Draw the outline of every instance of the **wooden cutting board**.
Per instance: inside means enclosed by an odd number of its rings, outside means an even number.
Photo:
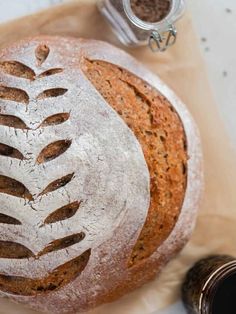
[[[178,95],[186,104],[198,125],[201,133],[205,164],[205,192],[195,231],[190,242],[178,257],[171,262],[157,279],[131,294],[112,304],[103,306],[90,312],[90,314],[148,314],[165,307],[176,301],[179,296],[182,279],[188,268],[197,260],[206,255],[214,253],[224,253],[236,256],[236,231],[235,227],[236,219],[236,155],[231,147],[222,122],[219,117],[215,103],[207,79],[206,70],[199,51],[198,45],[189,16],[185,16],[178,24],[179,37],[176,45],[163,54],[153,54],[146,47],[135,49],[125,49],[161,77]],[[66,35],[104,40],[121,47],[107,24],[99,14],[93,0],[78,0],[46,11],[5,24],[0,26],[0,46],[5,46],[14,41],[24,37],[39,34]],[[28,310],[21,306],[13,304],[6,300],[0,300],[0,314],[27,314],[36,312]]]

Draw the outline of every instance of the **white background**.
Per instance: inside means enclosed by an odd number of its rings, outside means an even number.
[[[209,77],[212,88],[220,114],[224,122],[233,145],[236,147],[236,66],[236,45],[235,41],[236,35],[236,0],[187,0],[188,7],[192,13],[195,29],[198,35],[201,48],[208,70]],[[63,0],[0,0],[0,23],[35,11],[57,3],[63,2]],[[157,314],[181,314],[185,313],[181,302],[163,311]]]

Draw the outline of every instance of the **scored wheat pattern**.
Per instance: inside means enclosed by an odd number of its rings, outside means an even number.
[[[31,42],[24,42],[11,50],[2,51],[0,65],[0,200],[0,295],[17,295],[30,297],[64,288],[57,293],[77,291],[84,278],[92,278],[97,266],[96,260],[103,245],[113,237],[117,229],[122,225],[122,239],[119,243],[120,249],[128,236],[132,239],[138,227],[145,219],[148,209],[150,197],[149,190],[149,173],[142,149],[136,137],[126,124],[97,91],[93,84],[87,79],[82,70],[83,46],[71,45],[71,41],[62,38],[60,42],[49,38],[42,40],[47,44],[43,46],[41,38]]]
[[[51,271],[46,277],[33,279],[24,277],[6,275],[0,271],[0,286],[1,290],[15,294],[28,295],[33,295],[55,290],[63,286],[68,283],[80,274],[87,264],[90,256],[90,248],[78,257],[77,257]],[[84,232],[80,232],[58,238],[50,242],[38,252],[33,251],[24,244],[20,243],[20,236],[17,242],[13,235],[11,239],[0,239],[0,259],[38,259],[47,254],[65,249],[73,245],[81,242],[86,236]],[[35,211],[35,203],[40,202],[41,198],[50,194],[64,187],[73,180],[74,173],[69,173],[50,182],[46,186],[42,187],[40,193],[31,193],[31,188],[8,174],[6,168],[6,173],[0,173],[0,194],[6,196],[5,203],[7,203],[9,196],[19,198],[29,205]],[[42,166],[64,154],[71,146],[72,140],[67,138],[48,142],[37,156],[33,153],[29,151],[20,151],[19,147],[13,145],[18,139],[12,140],[13,144],[11,145],[11,139],[6,143],[0,143],[0,158],[9,158],[18,161],[18,165],[21,166],[21,162],[26,162],[32,166],[32,173],[35,166],[36,167]],[[43,79],[63,72],[63,68],[50,68],[37,75],[33,69],[23,63],[16,61],[4,61],[0,63],[0,70],[9,76],[23,79],[31,84],[38,79]],[[80,207],[81,201],[77,200],[69,203],[56,209],[45,218],[42,225],[51,225],[70,218],[76,214]],[[0,99],[3,101],[12,101],[20,105],[29,106],[32,100],[26,91],[18,87],[6,86],[0,84]],[[17,130],[28,133],[35,131],[32,127],[28,126],[21,118],[13,114],[2,114],[0,110],[0,126],[8,130],[12,130],[10,133],[12,139],[14,131],[17,136]],[[70,119],[70,112],[60,112],[45,118],[36,129],[48,128],[62,124]],[[65,88],[58,87],[46,89],[39,93],[36,97],[35,101],[42,101],[48,98],[64,96],[69,91]],[[11,226],[15,227],[24,225],[19,216],[15,217],[3,211],[0,215],[0,225],[8,225],[9,230],[14,230],[9,227]],[[39,45],[35,51],[35,59],[39,69],[48,57],[50,52],[49,46],[44,45]],[[4,227],[1,231],[1,237],[4,232]],[[37,146],[37,137],[34,144]],[[67,271],[69,267],[71,271]]]

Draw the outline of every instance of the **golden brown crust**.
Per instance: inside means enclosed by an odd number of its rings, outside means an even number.
[[[187,154],[186,139],[183,127],[179,117],[174,109],[168,101],[147,83],[125,70],[106,62],[84,59],[83,64],[83,70],[91,82],[110,105],[117,111],[134,133],[141,144],[150,173],[150,178],[151,202],[147,218],[140,235],[131,255],[129,262],[129,267],[133,266],[137,262],[150,256],[171,232],[177,220],[182,207],[186,189],[187,171]]]
[[[132,199],[129,209],[115,226],[111,234],[89,251],[87,258],[80,262],[79,245],[72,251],[66,245],[76,241],[66,234],[56,240],[64,240],[54,244],[56,251],[51,252],[51,241],[46,242],[47,252],[37,260],[33,257],[21,264],[10,264],[0,275],[1,295],[8,296],[13,300],[27,304],[36,309],[50,313],[86,311],[103,303],[112,301],[142,285],[153,278],[171,258],[178,253],[190,236],[194,223],[202,185],[201,162],[201,153],[198,134],[195,125],[186,109],[173,93],[155,76],[145,69],[131,57],[108,44],[95,41],[78,40],[43,36],[21,42],[3,52],[4,60],[14,60],[26,65],[27,69],[23,70],[24,66],[17,64],[18,71],[15,67],[16,63],[5,65],[5,71],[28,80],[32,84],[39,79],[43,79],[52,74],[61,74],[64,81],[69,83],[81,92],[73,91],[74,95],[82,97],[76,103],[78,110],[82,106],[84,111],[87,106],[92,108],[90,119],[94,119],[93,108],[98,108],[97,114],[104,117],[103,122],[112,124],[109,133],[104,132],[104,139],[111,136],[117,119],[122,130],[118,130],[121,145],[127,130],[133,136],[128,145],[133,145],[135,135],[142,147],[151,176],[151,189],[152,199],[148,215],[148,201],[139,205],[145,195]],[[69,124],[75,113],[68,109],[73,99],[64,102],[66,110],[55,111],[48,116],[41,116],[36,126],[22,115],[16,117],[15,113],[2,111],[0,115],[0,125],[14,127],[22,133],[39,129],[43,130],[55,126],[62,129]],[[76,214],[84,213],[85,202],[80,197],[66,204],[62,204],[52,207],[49,215],[43,215],[40,228],[49,227],[44,235],[51,229],[55,231],[56,222],[63,224],[64,219],[69,217],[73,220]],[[65,143],[69,151],[70,137],[48,142],[37,153],[39,163],[46,167],[56,157],[64,154],[61,144]],[[66,93],[67,86],[62,85],[60,80],[56,80],[56,76],[46,80],[50,85],[43,94],[37,93],[41,106],[46,102],[48,96],[53,97]],[[75,178],[73,169],[60,177],[56,176],[49,185],[45,184],[41,197]],[[0,90],[3,99],[8,99],[10,91],[25,109],[28,105],[28,99],[22,92],[20,83],[17,90]],[[28,195],[23,186],[17,186],[19,196]],[[76,260],[68,275],[65,268]],[[30,58],[37,47],[36,54],[36,62]],[[127,145],[128,156],[134,148]],[[95,204],[90,213],[92,215],[99,203]],[[87,238],[88,234],[78,243],[82,245]],[[40,293],[35,292],[41,285],[43,289]],[[102,73],[102,79],[98,84],[97,79]],[[7,76],[8,83],[15,82]],[[53,72],[47,72],[50,64]],[[120,119],[117,113],[119,113],[127,125]],[[142,170],[147,171],[145,161]],[[60,102],[55,101],[54,105],[59,106]],[[145,180],[149,181],[149,177],[144,175]],[[47,144],[54,144],[53,149]],[[93,244],[95,237],[88,244]],[[63,255],[66,250],[70,255]],[[149,195],[148,188],[144,192]],[[82,208],[78,208],[81,200]],[[110,142],[115,150],[115,144]],[[96,223],[97,217],[91,224]],[[86,228],[92,227],[87,223]],[[88,124],[86,119],[86,133]],[[82,230],[75,230],[75,234]],[[79,218],[77,222],[81,227]],[[99,155],[97,161],[101,161]],[[15,237],[19,236],[16,231]],[[107,99],[105,103],[103,97]]]

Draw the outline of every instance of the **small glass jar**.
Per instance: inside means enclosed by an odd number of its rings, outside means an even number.
[[[101,12],[107,19],[110,23],[114,31],[122,43],[128,46],[138,46],[149,45],[153,52],[164,51],[175,43],[177,35],[177,31],[174,23],[181,17],[184,12],[185,6],[185,0],[105,0],[98,0],[98,7]]]
[[[186,277],[182,289],[182,298],[187,310],[188,314],[236,314],[236,258],[226,255],[212,256],[204,259],[198,262],[191,268]]]

